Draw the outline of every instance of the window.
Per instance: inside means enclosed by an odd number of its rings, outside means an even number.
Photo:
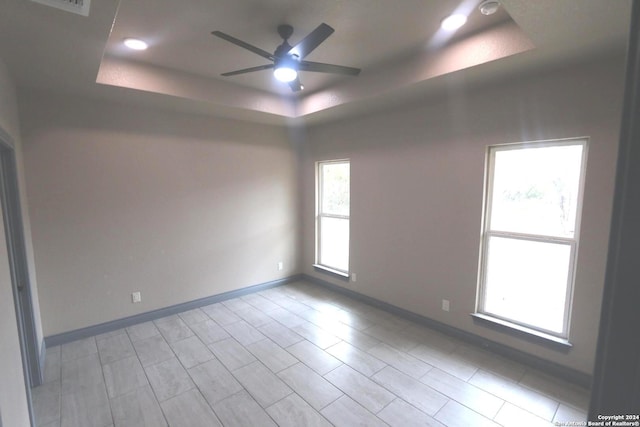
[[[495,146],[489,147],[488,154],[486,193],[482,243],[480,286],[478,312],[501,321],[567,340],[578,237],[578,230],[586,153],[586,140],[564,140],[560,141]]]
[[[349,270],[350,185],[350,164],[348,160],[338,160],[334,161],[317,162],[317,197],[316,240],[317,244],[316,253],[316,267],[328,269],[346,276]]]

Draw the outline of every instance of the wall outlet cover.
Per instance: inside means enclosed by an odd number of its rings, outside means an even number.
[[[137,303],[141,302],[141,292],[137,291],[139,292],[133,292],[131,295],[132,301],[133,303]]]

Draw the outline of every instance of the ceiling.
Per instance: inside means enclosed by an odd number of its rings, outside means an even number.
[[[631,0],[504,0],[497,14],[486,17],[478,11],[479,0],[191,0],[169,1],[147,0],[92,0],[88,17],[25,0],[0,0],[0,55],[20,88],[33,87],[67,93],[269,123],[282,123],[294,120],[330,120],[436,92],[450,76],[464,76],[464,82],[484,81],[569,63],[614,51],[623,52],[627,41]],[[293,46],[324,21],[336,31],[305,59],[360,68],[363,72],[357,77],[319,73],[301,72],[304,91],[293,94],[287,85],[276,81],[269,70],[229,77],[219,76],[224,72],[266,64],[268,60],[210,34],[217,29],[272,53],[282,41],[275,28],[282,23],[293,25],[295,31],[289,41]],[[455,33],[440,30],[441,19],[454,12],[468,15],[468,23]],[[127,50],[121,42],[128,36],[146,40],[150,47],[142,52]]]

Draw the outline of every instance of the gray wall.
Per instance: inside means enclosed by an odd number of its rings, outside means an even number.
[[[604,277],[622,96],[623,58],[609,58],[597,63],[583,64],[534,76],[526,76],[477,89],[465,88],[460,84],[451,85],[448,92],[410,107],[312,128],[308,133],[302,167],[303,193],[303,271],[342,286],[447,324],[590,374],[593,366]],[[570,338],[573,347],[567,354],[474,324],[469,314],[475,311],[483,196],[484,163],[487,144],[575,137],[590,137],[581,231]],[[357,275],[357,282],[345,283],[314,271],[314,162],[334,158],[351,158],[351,268]],[[441,311],[441,299],[451,300],[451,312]]]
[[[46,336],[76,329],[248,286],[283,278],[298,273],[296,256],[298,229],[295,153],[282,128],[221,119],[180,114],[39,92],[20,93],[20,108],[35,254],[40,286],[41,308]],[[132,291],[142,291],[142,303],[131,304]],[[279,260],[285,262],[283,271],[276,270]]]
[[[30,425],[23,370],[17,327],[8,256],[2,217],[0,212],[0,380],[0,411],[2,415],[2,423],[8,426],[25,427]],[[0,128],[11,137],[16,145],[16,150],[19,150],[19,124],[17,118],[17,110],[14,85],[2,59],[0,59]],[[28,223],[27,216],[23,220]],[[33,293],[37,295],[35,288]]]

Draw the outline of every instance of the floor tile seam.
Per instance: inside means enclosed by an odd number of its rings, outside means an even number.
[[[298,397],[310,407],[314,411],[328,422],[331,424],[327,418],[320,412],[322,410],[346,394],[343,393],[337,398],[333,400],[329,403],[325,405],[320,409],[317,409],[294,389],[290,386],[292,392],[265,408],[263,407],[264,411],[268,413],[268,409],[285,399],[292,395],[296,395]],[[275,419],[274,418],[275,425],[279,425]]]
[[[121,334],[116,334],[114,333],[120,330],[122,330],[125,328],[121,328],[113,331],[108,332],[99,334],[92,336],[94,337],[96,341],[96,346],[99,341],[103,341],[110,338]]]
[[[304,397],[299,394],[286,380],[282,378],[278,374],[277,376],[291,388],[295,394],[296,394],[311,407],[318,412],[325,408],[337,400],[344,395],[346,395],[346,393],[338,387],[323,376],[312,370],[311,368],[307,367],[309,369],[323,380],[340,391],[341,395],[334,399],[329,403],[325,405],[320,409],[315,409],[311,403],[305,400]],[[307,366],[302,362],[298,362],[301,364]],[[292,365],[291,367],[296,366]]]
[[[519,406],[512,402],[505,401],[505,404],[502,406],[507,406],[505,405],[509,404],[522,411],[526,412],[526,413],[539,419],[540,420],[550,424],[554,424],[553,421],[557,412],[557,408],[553,416],[550,420],[528,410]],[[493,418],[497,418],[498,414],[495,414],[497,415]],[[501,410],[503,409],[501,406]]]
[[[343,364],[329,372],[322,377],[331,384],[343,393],[343,395],[347,396],[375,416],[379,411],[375,412],[372,410],[366,407],[358,401],[355,397],[348,393],[342,388],[337,384],[336,384],[328,378],[325,378],[325,376],[346,364]],[[381,384],[376,381],[372,378],[366,377],[365,375],[361,374],[370,381],[376,385],[382,388],[387,392],[394,396],[394,400],[400,397],[394,392],[388,389]]]
[[[59,388],[58,395],[59,393],[58,400],[58,419],[61,423],[62,417],[62,389],[61,378],[60,380]]]
[[[268,337],[266,338],[250,345],[255,344],[264,341],[268,339],[296,360],[297,360],[297,362],[291,365],[285,367],[277,371],[274,371],[261,360],[256,354],[246,347],[244,348],[248,351],[259,361],[263,363],[270,371],[276,375],[277,375],[283,371],[299,363],[302,363],[299,359],[287,351],[272,340],[271,341]]]
[[[129,330],[129,328],[135,326],[140,325],[148,322],[141,322],[124,328],[135,350],[135,346],[134,343],[137,342],[154,337],[155,335],[151,335],[151,336],[136,340],[133,339]],[[161,335],[160,332],[152,321],[147,321],[152,324],[158,333],[157,335],[160,335]]]
[[[488,371],[481,368],[478,368],[475,374],[481,371],[490,375],[499,377],[501,379],[506,381],[511,384],[542,397],[553,401],[559,404],[563,403],[576,409],[575,405],[565,402],[558,397],[551,394],[543,392],[527,386],[519,382],[520,381],[516,382],[509,378],[502,375],[498,373]],[[471,380],[474,377],[472,376],[467,382]],[[475,387],[480,387],[479,385]],[[488,390],[484,390],[488,392]]]
[[[188,371],[184,366],[171,346],[168,342],[166,343],[173,354],[173,358],[177,360],[177,361],[186,373],[192,385],[192,387],[176,395],[167,398],[161,401],[158,397],[155,388],[150,380],[146,369],[166,362],[172,359],[163,360],[147,366],[143,366],[139,359],[140,365],[141,365],[149,386],[154,394],[155,399],[159,405],[162,403],[167,401],[174,397],[181,395],[195,388],[198,388],[196,383],[191,377]],[[165,420],[167,421],[165,415]]]
[[[508,401],[507,400],[484,389],[474,384],[472,384],[459,378],[454,376],[457,379],[461,381],[466,385],[472,387],[481,393],[485,393],[492,397],[496,398],[504,403]],[[455,400],[461,404],[464,404],[451,396],[442,391],[436,389],[422,379],[427,376],[428,376],[429,372],[421,377],[421,378],[417,380],[453,400]],[[434,369],[438,369],[447,374],[453,376],[453,375],[446,372],[435,366]],[[511,403],[513,402],[508,402]]]
[[[398,400],[408,405],[417,411],[421,413],[434,420],[436,420],[436,414],[448,403],[454,399],[447,398],[447,401],[435,412],[431,415],[409,402],[403,398],[399,396],[398,395],[396,400]],[[388,406],[394,402],[396,401],[394,400],[388,405],[386,406]]]
[[[232,324],[222,326],[222,327],[227,333],[238,341],[242,346],[246,348],[246,346],[262,340],[254,341],[247,344],[246,345],[239,341],[239,339],[232,334],[226,327],[235,324],[239,323],[239,321]],[[242,319],[239,320],[245,322],[248,326],[256,331],[264,337],[263,339],[268,337],[263,334],[255,327],[254,327],[247,322]]]
[[[572,409],[579,412],[586,413],[584,414],[588,413],[588,408],[584,408],[576,407],[575,405],[565,402],[561,401],[558,403],[560,403],[559,407],[562,405],[566,406],[570,409]]]
[[[189,372],[189,370],[180,359],[170,343],[167,343],[169,347],[174,354],[175,359],[176,359],[182,368],[193,385],[194,387],[198,389],[198,387],[196,383]],[[205,347],[210,352],[213,357],[217,359],[215,355],[211,349],[205,344],[201,341],[199,337],[195,336]],[[201,364],[209,362],[211,359],[208,360],[197,365],[196,366],[202,365]],[[187,339],[192,337],[188,337],[184,339]],[[185,391],[185,392],[190,390],[192,389],[190,389]],[[146,372],[145,370],[145,374],[146,376]],[[149,384],[151,384],[150,381]],[[163,362],[158,362],[161,363]]]
[[[115,359],[109,361],[103,362],[102,359],[102,355],[99,350],[99,352],[98,352],[101,365],[102,366],[104,366],[123,359],[130,357],[133,355],[129,355],[121,356]],[[129,344],[131,345],[131,349],[133,350],[136,357],[137,357],[137,354],[135,354],[135,350],[133,346],[133,343],[129,340]],[[129,339],[128,337],[126,338]]]
[[[519,380],[517,384],[526,389],[536,393],[550,398],[553,400],[557,401],[561,404],[564,404],[580,411],[585,412],[589,409],[585,408],[581,408],[572,403],[568,401],[563,397],[558,396],[556,393],[545,392],[540,390],[521,382],[524,377],[528,371],[527,369],[523,375],[523,377]],[[570,389],[573,384],[568,384],[566,389]],[[565,388],[560,384],[558,384],[558,387]],[[578,385],[574,387],[579,387]],[[586,390],[588,394],[588,390],[584,389]]]
[[[146,370],[147,367],[155,366],[156,365],[165,362],[170,359],[161,360],[151,364],[145,366],[140,359],[140,357],[138,351],[132,343],[133,347],[134,347],[134,351],[143,369],[144,372],[145,370],[145,375],[147,375]],[[173,349],[170,344],[162,334],[158,334],[161,336],[163,340],[167,345],[169,349],[172,353],[174,358],[178,359],[177,355]],[[153,336],[145,339],[149,339],[155,337],[156,335]]]
[[[459,400],[447,394],[432,387],[427,384],[425,384],[442,395],[468,409],[490,420],[494,420],[497,415],[505,404],[509,403],[515,406],[518,406],[510,402],[497,396],[493,395],[488,392],[481,390],[490,395],[496,398],[501,401],[500,405],[493,416],[490,417],[486,415],[480,413],[475,409],[474,409],[466,403]],[[519,408],[522,409],[524,408]]]
[[[57,409],[58,417],[57,417],[50,422],[52,422],[57,420],[59,421],[61,417],[61,402],[62,398],[61,389],[61,380],[60,383],[58,387],[58,390],[56,394],[58,395],[57,402]],[[37,426],[40,424],[38,424],[38,420],[36,417],[35,421]],[[34,417],[36,416],[35,411],[35,403],[34,406]],[[52,381],[47,384],[53,384],[54,382]],[[32,391],[32,400],[34,395]],[[37,387],[41,387],[46,384],[42,384],[44,385],[39,386]]]
[[[555,395],[550,394],[542,393],[538,390],[532,389],[523,385],[526,388],[531,391],[539,394],[554,401],[554,402],[558,403],[558,408],[556,409],[556,413],[560,405],[564,405],[581,412],[588,412],[588,408],[581,408],[570,402],[566,400]]]
[[[416,343],[406,350],[386,341],[385,338],[378,337],[374,335],[369,334],[364,331],[359,331],[361,332],[369,336],[369,337],[373,338],[382,343],[399,351],[404,353],[409,354],[409,351],[415,350],[418,347],[423,344],[422,342]]]
[[[212,320],[218,324],[219,326],[224,328],[225,325],[229,325],[241,320],[238,316],[235,316],[239,318],[237,319],[232,320],[234,321],[229,322],[224,325],[218,321],[214,318],[209,315],[209,314],[205,312],[205,313],[210,320]]]
[[[513,402],[513,399],[509,399],[505,397],[499,395],[478,385],[473,384],[469,383],[469,384],[474,386],[504,401],[522,410],[540,418],[546,420],[544,421],[552,422],[554,417],[558,410],[561,402],[556,399],[554,399],[547,395],[542,394],[535,392],[543,397],[553,401],[556,405],[556,409],[554,411],[554,415],[549,419],[542,416],[533,412],[529,409],[522,407],[520,403]]]
[[[294,357],[301,363],[305,366],[310,369],[314,372],[322,377],[323,377],[333,370],[338,368],[343,365],[344,365],[341,360],[339,365],[332,369],[330,371],[323,374],[322,374],[314,369],[309,365],[302,360],[299,359],[296,355],[289,353],[290,354]]]
[[[159,327],[160,334],[165,341],[170,346],[171,341],[168,338],[162,331],[162,329],[161,331]]]
[[[394,399],[389,402],[376,412],[370,411],[375,416],[379,419],[378,414],[380,414],[380,413],[394,402],[400,399],[401,401],[402,399],[394,393],[392,393],[394,397]],[[382,421],[386,423],[384,420],[380,419]]]
[[[90,337],[68,343],[62,345],[66,345],[74,343],[79,341],[83,341],[91,338],[92,340],[93,338],[96,350],[97,351],[86,354],[70,358],[71,359],[63,360],[62,353],[62,346],[61,349],[61,364],[64,363],[72,362],[73,361],[81,358],[90,356],[94,354],[98,354],[97,342],[96,344],[95,341],[95,335]]]
[[[362,372],[356,367],[347,362],[332,354],[328,352],[326,353],[328,353],[344,364],[355,370],[365,376],[371,379],[371,377],[375,375],[382,370],[387,367],[390,366],[387,362],[381,360],[372,355],[366,354],[368,355],[383,364],[384,364],[384,366],[376,370],[371,374],[367,374],[363,372]],[[336,344],[337,345],[340,343]]]
[[[202,391],[192,378],[191,379],[195,386],[194,388],[185,391],[171,398],[176,397],[186,393],[192,390],[196,390],[214,415],[220,424],[220,425],[224,427],[224,423],[222,421],[220,417],[213,407],[213,406],[204,395]],[[165,416],[165,421],[167,421],[167,425],[169,425],[166,415]],[[163,408],[158,401],[160,407]],[[238,392],[239,394],[242,390]],[[238,393],[234,393],[234,395],[236,394]],[[168,401],[168,399],[164,401]],[[163,414],[164,416],[164,409]],[[229,397],[231,396],[226,396]]]
[[[240,386],[242,389],[225,397],[215,402],[210,402],[205,396],[204,391],[195,381],[189,372],[188,373],[194,383],[195,387],[209,405],[214,412],[213,406],[223,401],[244,391],[248,393],[244,386],[234,377],[234,379]],[[206,381],[203,386],[210,384],[215,384],[215,381]],[[231,373],[227,368],[227,372]],[[203,362],[206,363],[208,362]],[[194,389],[189,389],[192,390]],[[217,412],[216,415],[217,417]]]
[[[58,367],[58,376],[57,374],[58,381],[60,381],[61,383],[62,373],[62,365],[61,356],[59,356]],[[46,372],[46,357],[45,359],[45,372],[43,372],[43,376]],[[43,383],[46,384],[57,380],[52,380],[54,381],[50,381]]]
[[[147,380],[147,385],[137,387],[133,390],[129,392],[122,395],[121,396],[128,394],[146,387],[150,389],[153,396],[155,402],[158,406],[162,414],[163,418],[168,425],[167,417],[166,416],[154,389],[151,384],[143,366],[143,371]],[[112,399],[107,395],[109,401],[109,405],[112,413],[112,420],[115,426],[115,417],[113,411],[112,400],[120,396],[117,396]],[[164,401],[169,400],[168,398]]]
[[[236,368],[233,370],[236,370],[246,366],[259,360],[244,346],[244,345],[237,340],[234,336],[230,335],[230,336],[221,340],[215,342],[206,346],[212,353],[229,372],[232,372],[232,370],[228,368],[224,362],[217,357],[214,351],[211,347],[212,345],[220,342],[226,340],[231,339],[233,340],[253,357],[255,360],[252,361],[242,366]]]
[[[248,364],[238,368],[234,370],[228,370],[239,384],[246,390],[259,405],[261,408],[266,409],[258,401],[257,397],[252,394],[246,387],[238,377],[236,376],[235,371],[245,368],[250,365],[256,363],[260,364],[264,368],[270,373],[271,373],[288,388],[290,392],[284,397],[289,395],[295,391],[276,374],[275,374],[263,363],[258,359]]]
[[[457,361],[454,361],[453,364],[458,366],[474,368],[472,374],[466,379],[452,373],[446,370],[441,366],[440,362],[447,363],[451,363],[443,358],[438,357],[434,357],[433,361],[434,360],[438,361],[438,364],[433,363],[432,361],[428,361],[422,357],[418,354],[410,354],[410,355],[425,363],[441,370],[463,381],[468,382],[478,371],[483,369],[471,363],[465,363]],[[510,381],[510,378],[502,377]],[[488,373],[492,373],[486,370],[484,371]]]
[[[285,348],[285,350],[295,358],[301,363],[303,363],[303,364],[314,372],[323,377],[329,373],[330,372],[344,365],[345,365],[345,363],[328,353],[324,350],[318,347],[313,343],[309,341],[305,338],[303,336],[303,340],[297,342]],[[307,341],[310,344],[315,346],[316,347],[321,351],[322,351],[326,353],[340,362],[340,365],[337,366],[324,374],[321,374],[318,372],[312,367],[299,358],[295,354],[291,353],[288,349],[298,344],[303,341]]]
[[[138,362],[144,374],[147,381],[147,385],[151,385],[147,377],[146,371],[145,370],[136,354],[131,356],[128,356],[124,358],[119,359],[101,366],[103,373],[105,384],[106,389],[107,387],[107,395],[110,400],[113,399],[108,394],[109,391],[107,386],[106,377],[104,373],[104,367],[108,365],[111,365],[119,361],[120,361],[131,358],[135,358]],[[128,392],[119,395],[113,396],[114,399],[128,393]],[[144,386],[142,386],[134,388],[137,389],[142,387]]]
[[[176,320],[182,320],[178,314],[180,313],[175,313],[165,316],[164,316],[151,320],[157,327],[157,323],[163,323],[170,322]]]
[[[61,375],[61,379],[60,377],[61,387],[61,396],[65,396],[77,393],[79,391],[74,391],[65,393],[62,391],[63,387],[62,386],[63,381],[62,372]],[[99,383],[105,385],[106,388],[106,383],[104,378],[103,367],[100,363],[99,365],[102,379],[102,381],[103,382]],[[68,362],[64,362],[67,363],[72,362],[72,361],[93,356],[93,354],[90,354],[77,359],[74,359]],[[100,385],[98,384],[94,384],[94,386],[96,385]],[[98,361],[99,363],[99,358],[98,357]]]
[[[401,353],[404,353],[404,355],[414,359],[428,366],[429,368],[423,376],[425,375],[435,367],[434,365],[418,357],[396,348],[384,342],[382,343],[387,345],[393,349]],[[381,359],[370,351],[380,345],[377,345],[368,350],[362,350],[372,357],[373,357],[390,366],[391,366],[400,371],[400,370],[386,361]],[[403,371],[402,372],[414,378],[413,376]]]
[[[109,406],[109,412],[111,420],[112,423],[115,424],[113,409],[111,405],[111,400],[107,386],[106,378],[104,370],[104,365],[100,364],[100,369],[104,386],[105,393],[107,397],[107,402]],[[61,414],[61,422],[62,420],[62,412]],[[96,346],[97,348],[97,344],[96,342]],[[100,356],[99,359],[100,361]]]
[[[483,370],[490,373],[500,376],[513,382],[519,383],[526,374],[527,369],[523,367],[522,372],[518,374],[517,379],[512,379],[504,375],[503,375],[494,368],[490,366],[487,366],[485,362],[468,361],[468,364],[474,366],[479,370]],[[501,361],[507,362],[509,364],[515,364],[520,366],[520,364],[504,358],[496,354],[491,353],[487,351],[489,356]],[[460,343],[452,353],[456,353],[458,357],[465,359],[466,355],[462,353],[456,351],[461,348],[466,344]]]
[[[412,377],[397,369],[392,366],[389,367],[417,382],[422,385],[426,387],[434,393],[443,397],[448,400],[455,400],[441,392],[435,389],[429,385],[424,383],[423,382]],[[398,397],[402,399],[402,397],[382,383],[377,379],[372,377],[371,380],[391,393]]]
[[[294,298],[289,297],[291,296],[286,296],[286,297],[295,303],[304,305],[308,307],[308,309],[311,309],[312,307],[305,303]],[[292,311],[286,308],[286,306],[281,306],[284,308],[288,310],[288,311]],[[279,303],[278,305],[280,305]],[[277,305],[277,302],[276,303]]]
[[[209,344],[204,342],[200,336],[198,334],[191,326],[193,326],[201,324],[206,322],[209,321],[213,322],[216,326],[222,329],[227,335],[231,336],[226,330],[224,327],[219,324],[213,319],[211,319],[205,312],[205,316],[207,316],[207,319],[203,320],[200,322],[195,323],[192,325],[187,325],[187,326],[191,331],[203,344],[208,347]],[[226,339],[228,337],[224,337],[226,338],[219,339],[216,341],[214,341],[210,344]]]

